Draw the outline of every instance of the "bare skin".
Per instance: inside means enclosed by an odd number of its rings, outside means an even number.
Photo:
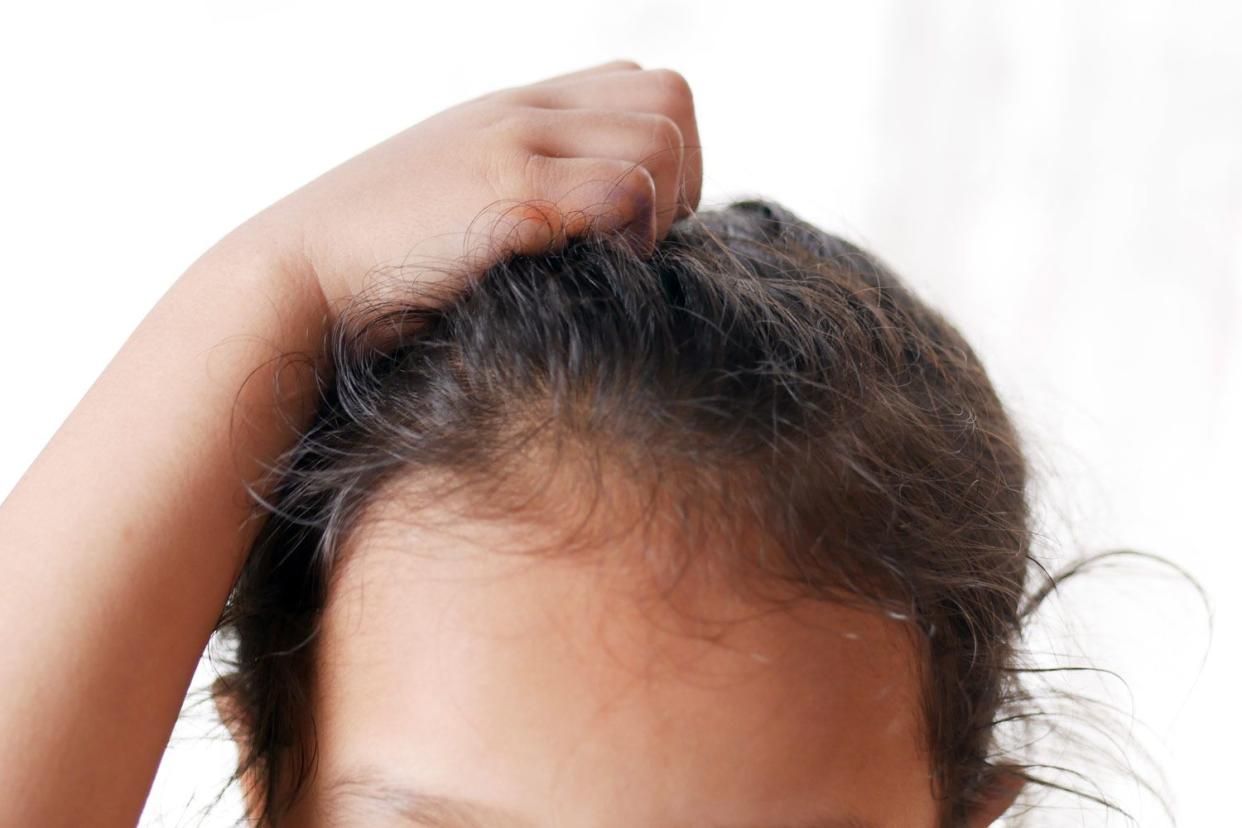
[[[479,98],[434,116],[334,169],[246,222],[195,261],[151,311],[0,507],[0,558],[5,562],[0,675],[0,825],[125,826],[136,822],[196,665],[255,532],[244,487],[289,444],[310,416],[310,376],[291,370],[274,389],[272,357],[286,352],[316,352],[337,311],[364,288],[374,268],[409,263],[464,263],[459,280],[514,252],[540,252],[584,231],[618,233],[646,251],[698,203],[702,169],[691,91],[678,74],[621,61]],[[323,715],[333,736],[323,744],[329,766],[345,768],[368,738],[392,773],[418,739],[445,748],[442,784],[455,785],[449,761],[515,763],[493,791],[472,790],[540,825],[632,825],[665,818],[695,825],[719,815],[693,810],[706,799],[634,800],[633,822],[591,817],[623,791],[591,787],[619,762],[634,768],[656,728],[653,713],[671,699],[687,717],[719,704],[671,680],[620,708],[610,731],[631,738],[595,745],[588,776],[576,777],[559,813],[538,809],[555,752],[525,767],[519,751],[470,754],[463,740],[469,718],[417,720],[399,716],[399,694],[374,707],[393,719],[366,718],[358,692],[371,693],[398,666],[327,636],[328,646],[366,666],[325,687]],[[763,710],[789,703],[772,678],[757,681],[739,719],[713,720],[710,738],[675,764],[704,798],[721,785],[741,796],[740,774],[715,776],[695,758],[727,752],[763,721]],[[528,639],[508,651],[485,616],[476,628],[462,627],[479,657],[444,679],[467,695],[476,669],[510,662],[537,645]],[[538,596],[564,587],[563,572],[548,570],[495,606],[539,635]],[[545,680],[565,706],[568,727],[584,728],[603,696],[569,694],[567,662],[557,661],[543,677],[515,672],[514,681]],[[471,716],[516,716],[511,727],[549,719],[554,708],[526,711],[497,694]],[[431,619],[394,611],[389,618],[366,619],[367,634],[378,641]],[[902,710],[884,706],[859,717],[902,733],[899,762],[912,762]],[[879,672],[883,686],[900,686],[906,660],[824,667]],[[784,621],[757,630],[758,646],[796,640],[805,625]],[[318,792],[307,799],[294,824],[335,824]],[[893,652],[882,626],[850,616],[824,635],[865,628]],[[467,646],[461,637],[423,641],[415,658],[432,658],[439,648]],[[433,268],[419,270],[444,296],[464,287]],[[848,736],[862,753],[878,733],[865,727]],[[686,656],[693,639],[676,636],[658,643]],[[402,570],[409,588],[435,590],[414,570]],[[466,572],[461,601],[485,600]],[[604,664],[581,666],[610,686]],[[926,769],[906,767],[898,776],[904,786]],[[857,803],[798,800],[809,809]],[[793,783],[753,763],[775,786]],[[978,816],[981,826],[1004,809],[1001,803]],[[335,619],[348,618],[351,604],[341,599]],[[875,687],[841,688],[842,700]],[[782,749],[774,740],[759,753],[774,756]],[[654,780],[634,776],[626,792]],[[430,698],[432,689],[417,685],[408,692]],[[378,550],[357,560],[391,560]],[[391,741],[375,744],[380,728]]]
[[[295,826],[441,825],[426,814],[441,808],[445,826],[580,828],[643,826],[719,826],[723,828],[932,828],[938,812],[921,734],[918,653],[907,627],[876,612],[811,601],[788,606],[741,598],[704,569],[680,574],[673,589],[642,568],[608,562],[642,560],[644,543],[667,546],[676,541],[633,532],[609,538],[602,556],[583,549],[561,559],[529,555],[525,545],[544,539],[508,522],[489,524],[421,512],[413,523],[398,503],[367,522],[350,547],[330,598],[317,654],[316,729],[322,750],[319,771],[287,822]],[[600,512],[601,523],[633,523],[624,517]]]

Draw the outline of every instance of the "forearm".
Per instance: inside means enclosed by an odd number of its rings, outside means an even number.
[[[182,276],[139,326],[0,508],[0,558],[4,563],[4,597],[0,605],[0,683],[0,825],[131,825],[135,823],[195,667],[254,532],[245,489],[293,438],[295,428],[311,414],[311,376],[305,369],[288,369],[273,383],[281,352],[317,352],[325,326],[324,304],[315,282],[256,228],[243,228],[207,253]]]
[[[0,561],[4,562],[0,663],[0,825],[131,825],[138,814],[193,672],[255,530],[245,489],[284,448],[313,413],[312,374],[294,369],[273,382],[279,354],[319,352],[329,303],[347,302],[369,289],[365,276],[377,267],[428,261],[412,278],[435,290],[413,292],[429,301],[454,297],[489,266],[513,254],[545,253],[579,233],[616,233],[647,250],[698,203],[702,172],[691,95],[683,77],[620,60],[481,97],[437,114],[338,166],[264,212],[196,262],[139,327],[0,508]]]

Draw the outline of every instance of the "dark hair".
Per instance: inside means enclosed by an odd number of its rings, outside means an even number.
[[[739,583],[778,582],[825,601],[865,601],[909,622],[924,654],[925,729],[945,826],[957,826],[1004,773],[1034,780],[1029,765],[997,758],[997,724],[1034,716],[1018,657],[1023,629],[1047,582],[1032,553],[1027,461],[1009,419],[979,359],[955,328],[916,297],[876,258],[767,202],[752,199],[679,222],[650,258],[640,258],[615,239],[585,237],[546,255],[514,258],[495,266],[453,301],[431,303],[414,289],[342,315],[331,335],[316,419],[275,469],[265,519],[218,627],[235,648],[235,669],[223,681],[248,734],[239,772],[253,771],[264,796],[260,823],[274,823],[314,769],[315,745],[308,700],[317,625],[341,544],[385,485],[413,476],[454,481],[462,492],[491,485],[486,502],[502,512],[519,508],[517,446],[540,445],[551,458],[606,456],[633,481],[683,505],[680,516],[720,530],[754,532],[780,554],[731,555]]]

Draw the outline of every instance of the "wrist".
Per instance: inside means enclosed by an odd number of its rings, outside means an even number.
[[[237,227],[201,255],[180,278],[174,292],[193,303],[200,335],[221,345],[247,343],[239,353],[230,345],[226,349],[245,362],[256,362],[293,355],[310,357],[318,365],[323,365],[325,335],[335,317],[311,261],[303,251],[299,235],[259,216]]]

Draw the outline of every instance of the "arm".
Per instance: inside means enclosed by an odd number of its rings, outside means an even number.
[[[253,535],[245,486],[292,441],[313,412],[313,379],[308,372],[285,372],[273,383],[279,353],[317,352],[337,308],[362,288],[361,276],[374,266],[408,259],[468,263],[455,279],[515,252],[536,252],[578,233],[616,231],[648,248],[697,202],[700,176],[693,109],[684,81],[670,72],[642,72],[631,64],[612,64],[467,102],[405,131],[323,176],[242,225],[193,264],[146,317],[0,507],[0,557],[6,569],[0,612],[0,682],[0,825],[134,825],[197,663]],[[509,205],[528,202],[543,206],[512,210]],[[494,221],[474,221],[491,208]]]

